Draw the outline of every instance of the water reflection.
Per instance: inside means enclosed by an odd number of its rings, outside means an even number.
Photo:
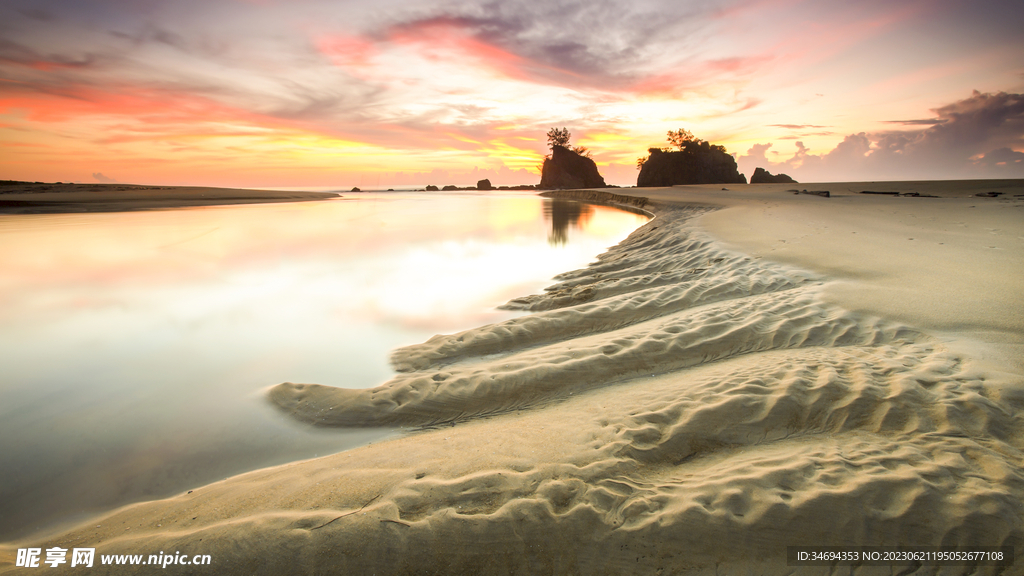
[[[583,266],[646,219],[605,207],[593,207],[569,242],[550,246],[541,199],[531,195],[471,195],[361,194],[358,198],[318,203],[275,204],[125,213],[0,216],[0,425],[0,540],[25,535],[53,523],[137,500],[166,496],[246,470],[330,453],[385,437],[391,430],[315,430],[293,423],[265,403],[262,389],[284,381],[311,382],[354,388],[374,387],[391,377],[386,357],[393,348],[515,315],[495,308],[512,298],[540,290],[554,274]]]
[[[551,229],[548,238],[548,243],[553,246],[564,245],[569,241],[569,228],[585,228],[594,213],[594,206],[574,201],[557,199],[544,199],[543,209],[545,221],[550,222]]]

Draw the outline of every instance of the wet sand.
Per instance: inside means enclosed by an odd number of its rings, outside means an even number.
[[[210,554],[216,573],[419,574],[827,574],[829,567],[787,566],[786,546],[1014,546],[1020,555],[1024,538],[1024,305],[1024,181],[677,187],[618,191],[649,199],[639,204],[657,216],[585,269],[564,273],[545,293],[516,299],[507,305],[535,313],[399,349],[392,357],[398,376],[370,390],[344,390],[312,384],[283,383],[267,389],[270,401],[299,420],[318,426],[405,426],[406,436],[326,457],[250,472],[167,499],[126,506],[71,530],[0,545],[0,573],[12,572],[17,547],[95,547],[98,554]],[[1014,567],[922,567],[920,574],[1020,574],[1020,559]],[[903,568],[863,566],[838,573],[894,574]],[[614,197],[587,191],[558,193],[561,197],[613,201]],[[143,573],[154,568],[97,567],[91,573]],[[830,192],[829,197],[793,192],[793,188]],[[861,194],[865,190],[919,195]]]
[[[113,212],[221,205],[257,203],[311,201],[339,197],[336,193],[256,190],[225,188],[174,186],[146,186],[119,184],[89,184],[6,182],[0,184],[0,214],[74,213],[79,212]]]

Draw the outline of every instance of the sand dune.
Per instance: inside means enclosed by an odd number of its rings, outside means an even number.
[[[787,567],[787,545],[885,545],[1014,546],[1020,555],[1024,541],[1024,374],[983,351],[1020,342],[1012,321],[977,319],[986,329],[960,336],[904,321],[916,313],[885,302],[872,309],[840,306],[848,286],[888,281],[885,255],[866,253],[846,269],[807,245],[775,260],[728,246],[712,234],[717,218],[774,203],[781,214],[819,218],[815,225],[842,226],[843,218],[814,204],[833,200],[766,188],[726,194],[702,189],[644,191],[657,217],[585,269],[564,274],[546,293],[513,300],[509,305],[536,313],[432,340],[394,352],[397,376],[373,390],[345,390],[310,384],[281,383],[268,391],[271,401],[302,421],[321,426],[407,426],[415,431],[401,438],[327,457],[244,474],[170,499],[128,506],[74,530],[3,545],[1,572],[10,567],[17,546],[96,546],[100,554],[177,552],[212,555],[216,573],[450,574],[895,574],[907,567]],[[976,566],[919,567],[913,574],[1022,574],[1020,559],[1014,567]],[[1007,271],[991,270],[993,291],[1014,285]],[[925,199],[871,197],[871,206]],[[1019,201],[1012,230],[1024,239]],[[123,567],[93,568],[96,573],[134,573]],[[1020,242],[1007,257],[1020,263]],[[896,239],[892,237],[866,240],[868,246]],[[929,205],[914,208],[927,220]],[[910,268],[903,281],[919,281]]]

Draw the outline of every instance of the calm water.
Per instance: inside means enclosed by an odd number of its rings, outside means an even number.
[[[0,538],[8,539],[129,502],[174,494],[239,472],[343,450],[393,435],[391,430],[315,430],[292,422],[265,403],[263,390],[282,381],[311,382],[351,388],[375,387],[391,377],[387,354],[396,347],[515,316],[494,308],[514,297],[539,291],[554,274],[583,266],[645,221],[645,217],[613,209],[521,195],[358,194],[326,202],[219,207],[108,214],[0,216]]]

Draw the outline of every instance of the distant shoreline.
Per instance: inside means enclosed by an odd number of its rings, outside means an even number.
[[[343,197],[342,193],[304,190],[254,189],[189,186],[153,186],[115,183],[52,183],[0,180],[0,215],[121,212],[224,205],[317,201]],[[827,186],[836,194],[894,195],[905,196],[934,196],[939,189],[941,197],[966,197],[973,196],[1010,199],[1019,196],[1024,180],[1016,179],[992,180],[857,182],[832,183],[696,185],[705,188],[719,187],[754,192],[791,189],[804,191]],[[522,185],[513,187],[501,186],[483,192],[526,191],[532,190]],[[634,194],[644,189],[611,187]],[[554,192],[534,188],[542,196]],[[383,192],[379,190],[366,190],[352,193]],[[470,191],[471,186],[453,191]],[[398,192],[419,192],[424,190],[403,190]],[[606,189],[587,190],[591,194]],[[688,186],[671,187],[686,190]]]
[[[96,184],[42,183],[2,181],[0,185],[0,214],[40,214],[118,212],[169,209],[185,207],[288,202],[316,201],[337,198],[342,195],[330,192],[277,191],[227,188],[178,186],[150,186],[119,184]]]

